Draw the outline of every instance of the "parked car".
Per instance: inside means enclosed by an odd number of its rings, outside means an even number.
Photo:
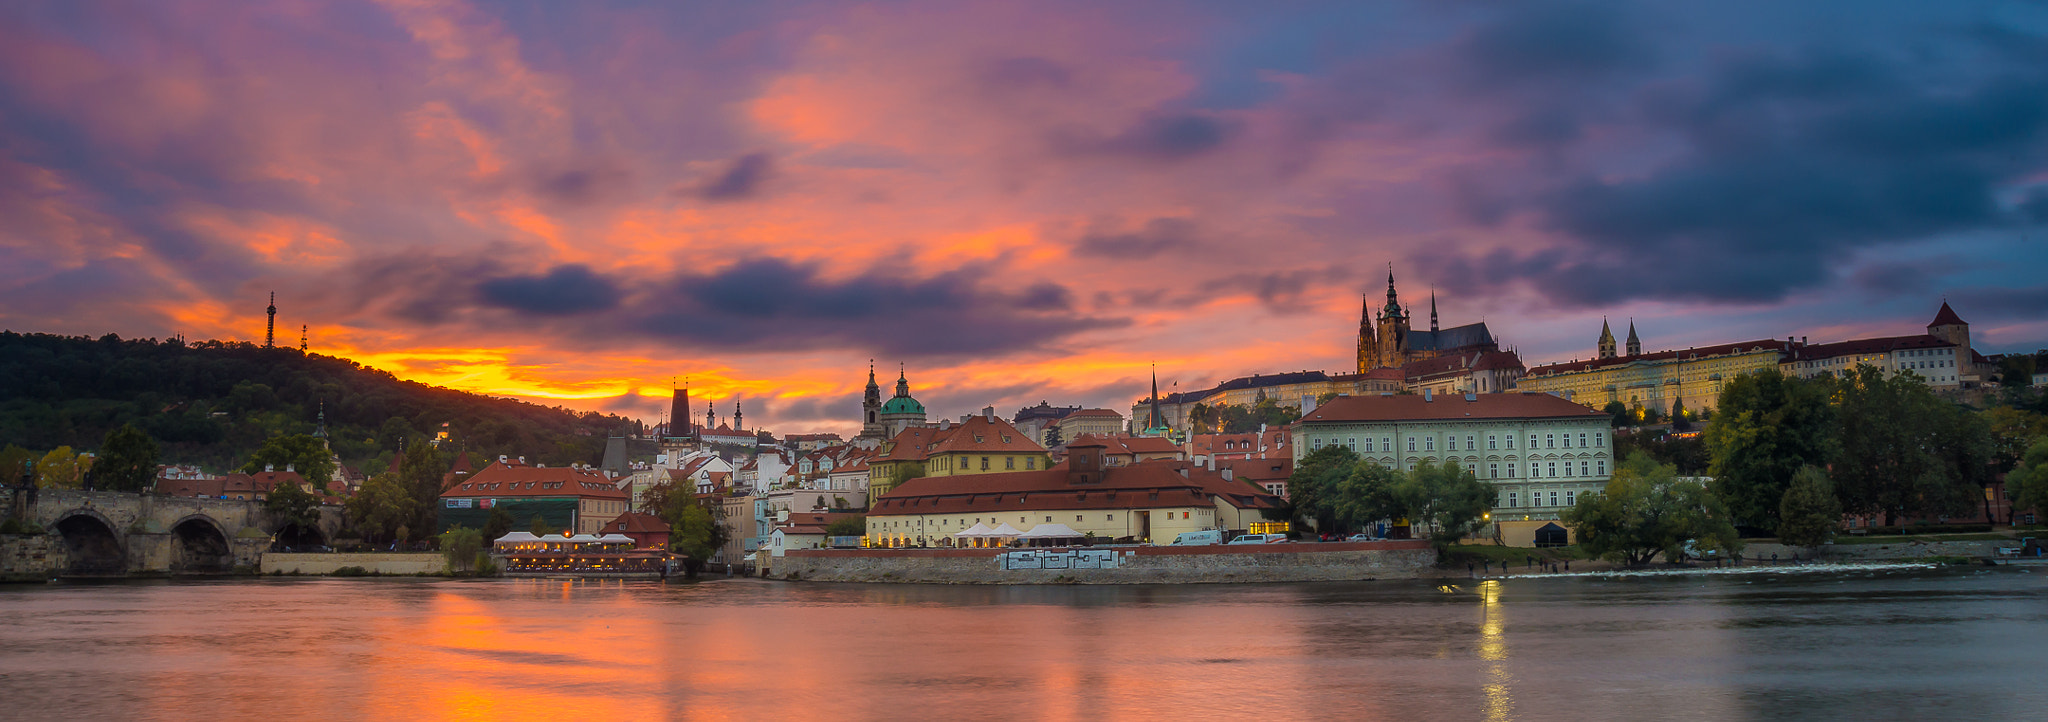
[[[1203,530],[1199,531],[1185,532],[1179,534],[1169,545],[1177,546],[1198,545],[1211,545],[1223,543],[1223,532],[1219,530]]]
[[[1246,534],[1227,542],[1231,545],[1248,544],[1262,544],[1281,543],[1286,541],[1286,536],[1282,534]]]
[[[1357,533],[1345,538],[1344,541],[1372,541],[1377,538],[1367,533]]]

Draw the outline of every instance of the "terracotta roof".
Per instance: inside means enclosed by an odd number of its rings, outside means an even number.
[[[927,458],[929,447],[958,428],[940,429],[932,427],[907,427],[895,436],[885,445],[886,453],[880,453],[870,459],[871,463],[899,461],[921,461]]]
[[[1257,482],[1270,481],[1283,481],[1292,475],[1295,462],[1290,458],[1219,460],[1216,463],[1219,469],[1228,468],[1232,470],[1234,477],[1238,480]]]
[[[945,438],[935,440],[932,447],[926,452],[927,456],[948,453],[979,452],[1043,453],[1045,449],[1028,435],[1021,432],[1005,420],[975,415],[951,429]]]
[[[539,467],[510,462],[495,462],[440,495],[451,498],[523,496],[573,496],[623,500],[629,498],[628,493],[603,476],[594,472],[564,467]]]
[[[1814,344],[1796,348],[1786,360],[1797,361],[1823,359],[1849,355],[1877,354],[1909,349],[1953,348],[1954,344],[1933,336],[1923,335],[1862,339],[1823,344]]]
[[[1945,300],[1933,321],[1928,324],[1930,328],[1938,326],[1951,325],[1968,325],[1953,310]]]
[[[1640,361],[1665,361],[1726,355],[1764,351],[1786,352],[1791,345],[1783,339],[1766,339],[1754,341],[1632,355],[1603,359],[1594,359],[1537,366],[1529,369],[1529,376],[1538,376],[1591,370],[1623,365]]]
[[[630,532],[635,533],[666,533],[671,531],[671,527],[657,516],[646,512],[630,511],[606,523],[605,530],[610,533]]]
[[[1068,414],[1066,418],[1077,417],[1109,417],[1121,419],[1123,415],[1113,410],[1096,408],[1098,409],[1082,409]]]
[[[877,516],[985,511],[1011,511],[1155,508],[1169,506],[1210,506],[1218,495],[1237,508],[1278,508],[1282,501],[1247,482],[1225,480],[1217,473],[1182,462],[1159,460],[1106,469],[1099,483],[1071,485],[1065,463],[1046,470],[911,479],[876,500],[868,513]]]
[[[1418,395],[1342,396],[1318,408],[1296,423],[1375,421],[1417,421],[1450,419],[1600,417],[1606,414],[1565,399],[1547,394],[1523,393],[1492,393],[1471,395],[1445,394],[1427,397]]]

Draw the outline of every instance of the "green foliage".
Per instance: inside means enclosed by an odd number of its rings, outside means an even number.
[[[1840,526],[1842,517],[1840,505],[1825,471],[1811,466],[1801,469],[1794,477],[1780,504],[1780,522],[1777,531],[1780,540],[1785,544],[1810,547],[1824,544],[1831,540]]]
[[[44,488],[75,489],[81,487],[84,467],[80,455],[76,453],[68,446],[60,446],[48,452],[36,464],[37,487]]]
[[[2048,511],[2048,436],[2036,437],[2006,478],[2008,491],[2013,497],[2012,507],[2017,510]]]
[[[488,516],[482,532],[486,541],[494,541],[509,533],[512,529],[514,521],[510,514],[502,508],[494,506]]]
[[[1292,507],[1292,517],[1296,522],[1309,521],[1317,529],[1327,530],[1336,528],[1340,485],[1359,462],[1359,456],[1345,447],[1332,445],[1311,451],[1297,462],[1288,482],[1289,502]]]
[[[1319,531],[1347,531],[1358,530],[1384,519],[1407,519],[1410,513],[1402,495],[1409,490],[1404,487],[1406,480],[1402,473],[1370,461],[1356,460],[1347,469],[1338,468],[1343,474],[1333,486],[1327,486],[1324,494],[1337,525],[1333,527],[1318,527]]]
[[[320,517],[320,497],[298,483],[284,482],[276,485],[266,496],[264,503],[265,509],[276,517],[282,526],[303,529],[317,527]]]
[[[416,501],[395,475],[387,472],[371,478],[345,503],[345,510],[358,529],[364,533],[366,540],[374,544],[396,538],[398,530],[417,517]]]
[[[865,516],[852,516],[839,518],[829,523],[826,528],[826,535],[831,536],[865,536]]]
[[[1416,530],[1427,530],[1430,540],[1439,546],[1448,545],[1468,536],[1485,524],[1494,496],[1493,488],[1477,479],[1476,475],[1450,460],[1440,464],[1424,463],[1406,474],[1393,488],[1393,498]]]
[[[398,472],[398,480],[412,497],[416,516],[409,524],[416,529],[438,529],[439,496],[442,490],[442,481],[450,466],[444,462],[437,448],[423,437],[414,439],[407,448]]]
[[[1706,475],[1711,465],[1711,458],[1703,435],[1682,437],[1657,429],[1641,429],[1616,434],[1613,442],[1614,458],[1623,459],[1636,452],[1646,453],[1658,462],[1675,466],[1681,475],[1691,476]]]
[[[298,434],[269,438],[249,459],[241,468],[242,473],[254,474],[265,471],[268,466],[277,471],[294,470],[310,483],[323,486],[332,479],[335,469],[330,452],[319,439],[309,435]]]
[[[1619,401],[1611,401],[1603,408],[1603,412],[1612,417],[1611,425],[1615,428],[1620,428],[1634,425],[1635,417],[1627,405]]]
[[[156,479],[159,449],[154,439],[132,424],[125,424],[107,434],[92,468],[95,488],[118,491],[143,491],[152,487]]]
[[[1785,376],[1774,369],[1730,379],[1722,389],[1714,416],[1704,435],[1715,493],[1726,501],[1736,525],[1766,530],[1778,528],[1778,508],[1793,476],[1804,466],[1826,464],[1835,446],[1835,410],[1830,404],[1832,383],[1828,378],[1802,379]]]
[[[546,536],[553,533],[553,530],[540,514],[536,514],[530,519],[529,532],[536,536]]]
[[[1288,425],[1299,419],[1302,414],[1297,407],[1279,405],[1273,398],[1261,398],[1251,407],[1227,404],[1221,404],[1205,409],[1204,422],[1198,428],[1213,428],[1218,433],[1249,433],[1259,431],[1262,425],[1270,428]]]
[[[450,571],[463,571],[472,569],[484,545],[484,536],[481,531],[458,526],[440,534],[439,543],[442,552],[447,560]]]
[[[1044,431],[1042,440],[1045,448],[1050,449],[1064,444],[1064,438],[1060,427],[1056,425],[1052,425],[1047,427]]]
[[[1688,416],[1683,403],[1683,397],[1674,399],[1670,416],[1672,430],[1680,432],[1691,431],[1692,423]]]
[[[32,476],[35,462],[41,455],[15,444],[8,444],[4,449],[0,449],[0,486],[12,486],[19,484],[24,475]]]
[[[1919,379],[1905,374],[1890,375],[1870,366],[1857,366],[1839,385],[1838,453],[1830,473],[1846,512],[1886,515],[1888,524],[1893,515],[1957,515],[1970,511],[1981,484],[1987,480],[1990,449],[1989,431],[1980,417],[1941,399]]]
[[[1584,494],[1573,508],[1563,511],[1561,519],[1576,528],[1580,546],[1594,555],[1610,556],[1630,565],[1643,565],[1662,552],[1668,561],[1679,559],[1684,544],[1691,540],[1697,549],[1739,552],[1740,540],[1721,499],[1699,482],[1679,479],[1674,467],[1658,464],[1642,453],[1622,463],[1604,491]]]
[[[132,423],[160,443],[162,463],[196,463],[216,471],[238,468],[271,437],[310,433],[323,399],[334,451],[349,464],[362,464],[404,439],[449,425],[460,448],[485,457],[540,454],[538,461],[552,465],[599,461],[607,434],[632,427],[631,420],[444,389],[406,381],[344,359],[241,343],[127,340],[111,335],[97,339],[0,331],[0,442],[47,450],[59,446],[90,448],[118,427]]]

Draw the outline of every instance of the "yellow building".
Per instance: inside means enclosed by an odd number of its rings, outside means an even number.
[[[1257,487],[1184,462],[1156,461],[1121,467],[1106,467],[1101,445],[1069,445],[1069,459],[1056,468],[989,474],[957,479],[915,478],[874,501],[867,516],[869,544],[890,547],[936,547],[968,545],[954,534],[976,527],[995,528],[1005,525],[1024,533],[1041,524],[1059,524],[1104,541],[1169,543],[1181,533],[1211,529],[1242,530],[1261,517],[1260,509],[1278,508],[1282,501]]]
[[[1648,353],[1612,355],[1612,336],[1603,329],[1603,358],[1537,366],[1516,382],[1515,390],[1556,395],[1598,410],[1613,402],[1620,402],[1632,409],[1651,409],[1668,414],[1674,402],[1682,400],[1685,408],[1696,411],[1714,407],[1726,382],[1744,374],[1779,368],[1783,358],[1799,345],[1791,340],[1775,339]],[[1629,346],[1639,349],[1632,327]]]
[[[1051,460],[1043,447],[1006,421],[989,414],[971,416],[957,424],[943,421],[940,427],[908,427],[883,444],[868,461],[870,499],[888,493],[903,476],[947,477],[1015,471],[1030,471],[1050,468]]]

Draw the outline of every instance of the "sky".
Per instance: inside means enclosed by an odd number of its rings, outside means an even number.
[[[1361,299],[1382,302],[1390,267],[1410,309],[1435,296],[1445,327],[1482,320],[1530,365],[1591,357],[1602,320],[1636,325],[1648,350],[1800,335],[1816,342],[1919,333],[1945,298],[1970,323],[1979,352],[2034,351],[2048,337],[2048,5],[2020,2],[1055,2],[124,2],[0,3],[0,327],[25,332],[262,341],[267,294],[276,292],[280,346],[298,342],[418,381],[658,421],[673,383],[777,433],[854,432],[871,359],[886,390],[900,367],[935,417],[1051,402],[1129,410],[1155,363],[1163,390],[1193,390],[1248,373],[1351,370]]]

